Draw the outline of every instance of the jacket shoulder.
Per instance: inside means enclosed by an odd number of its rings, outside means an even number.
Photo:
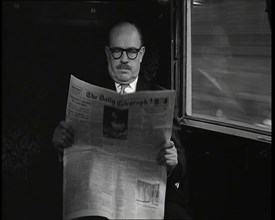
[[[167,89],[159,85],[154,83],[141,80],[138,80],[137,87],[137,89],[135,90],[140,91],[146,91],[150,90],[152,91],[161,90],[165,90]]]

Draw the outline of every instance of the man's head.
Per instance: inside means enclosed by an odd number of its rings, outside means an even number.
[[[105,51],[107,58],[108,66],[108,70],[111,77],[115,82],[123,84],[127,84],[133,82],[138,76],[140,69],[140,65],[142,61],[143,56],[145,52],[145,47],[143,46],[142,37],[140,32],[137,26],[128,22],[121,22],[112,28],[109,34],[109,45],[105,47]]]

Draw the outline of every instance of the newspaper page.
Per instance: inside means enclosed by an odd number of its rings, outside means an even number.
[[[175,95],[175,91],[170,90],[152,91],[144,91],[120,95],[114,91],[89,84],[71,75],[66,113],[66,121],[72,125],[75,133],[73,146],[64,150],[63,197],[63,219],[72,219],[83,216],[103,216],[109,219],[163,219],[167,175],[165,166],[158,165],[156,159],[161,145],[171,137]]]

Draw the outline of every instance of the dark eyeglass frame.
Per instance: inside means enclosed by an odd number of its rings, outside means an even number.
[[[143,46],[143,45],[139,48],[135,48],[133,47],[124,49],[119,47],[114,47],[112,48],[108,46],[106,46],[109,50],[110,51],[113,58],[113,59],[117,60],[121,58],[124,51],[125,51],[128,58],[128,59],[133,60],[135,60],[137,58],[138,54],[142,48]],[[128,53],[132,52],[133,50],[135,54],[135,57],[130,57]],[[115,51],[116,52],[121,54],[117,57],[114,56]]]

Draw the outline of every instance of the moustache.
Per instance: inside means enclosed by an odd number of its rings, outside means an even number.
[[[125,64],[121,63],[123,64],[119,64],[119,65],[115,67],[118,69],[131,70],[131,67],[129,65]]]

